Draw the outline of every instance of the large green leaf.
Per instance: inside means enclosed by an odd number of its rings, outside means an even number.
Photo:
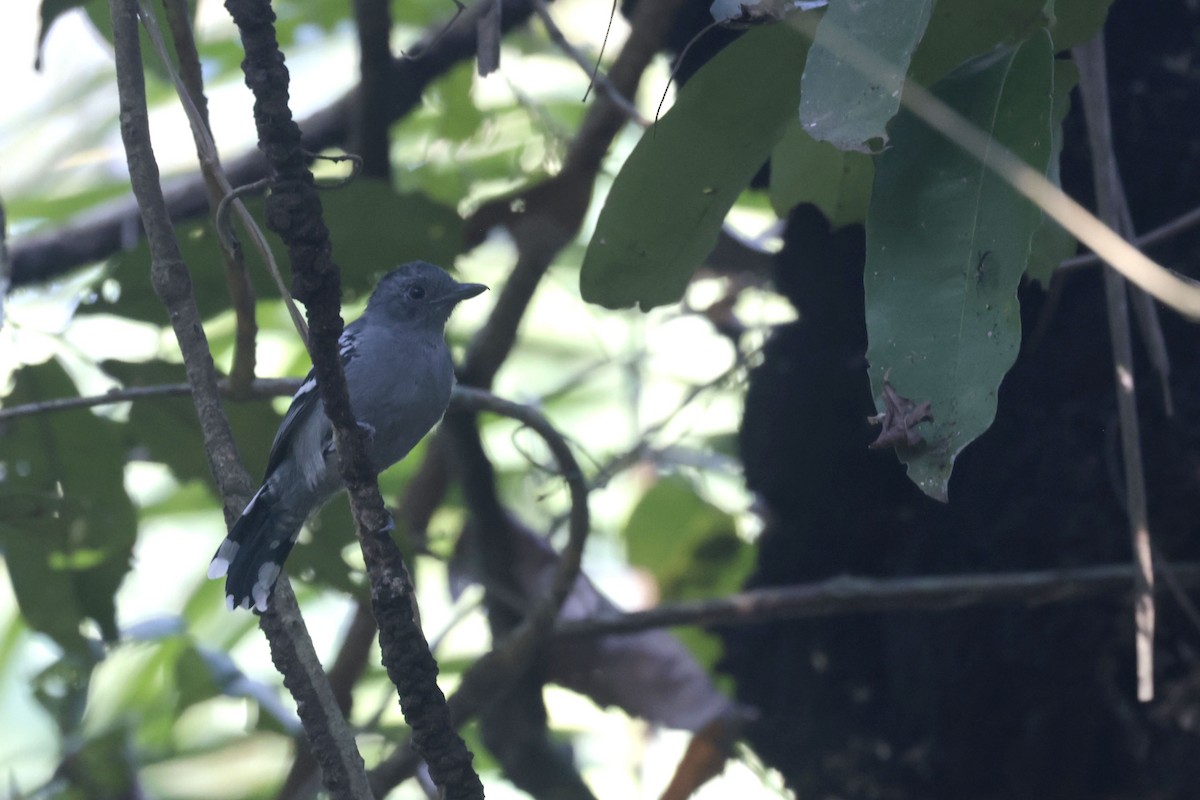
[[[673,476],[660,480],[642,496],[625,525],[624,534],[631,564],[644,568],[656,577],[664,598],[674,600],[714,596],[734,591],[739,587],[752,563],[752,548],[737,535],[733,519],[730,515],[703,499],[685,478]]]
[[[1052,6],[1054,19],[1051,30],[1055,51],[1062,51],[1086,42],[1102,28],[1113,0],[1047,0],[1047,5]]]
[[[1063,260],[1073,255],[1077,249],[1077,242],[1074,236],[1043,212],[1041,224],[1033,239],[1027,273],[1032,279],[1047,287],[1054,271]],[[1070,93],[1078,82],[1078,69],[1072,61],[1056,60],[1054,64],[1054,86],[1051,152],[1046,174],[1047,180],[1061,188],[1060,169],[1060,157],[1063,144],[1063,124],[1070,107]]]
[[[675,105],[656,126],[646,131],[614,181],[583,262],[580,281],[584,299],[613,309],[638,303],[645,309],[679,300],[692,274],[713,247],[726,213],[771,152],[796,112],[799,102],[800,80],[808,47],[806,38],[786,23],[751,30],[702,68],[682,90]]]
[[[925,35],[913,56],[910,71],[910,78],[926,86],[938,80],[970,58],[991,52],[999,45],[1012,45],[1022,41],[1049,23],[1045,0],[938,0],[931,15]]]
[[[887,142],[886,125],[898,111],[903,85],[913,51],[923,36],[934,0],[859,0],[832,3],[818,25],[815,39],[803,73],[800,117],[804,130],[816,140],[831,143],[840,150],[878,152]],[[884,68],[880,74],[866,74],[842,52],[847,40],[871,53]]]
[[[898,449],[913,481],[926,493],[944,501],[955,456],[988,428],[994,417],[998,385],[1019,351],[1020,324],[1016,290],[1029,258],[1031,240],[1041,221],[1039,209],[1017,194],[995,173],[905,111],[892,126],[892,147],[880,158],[867,225],[867,258],[865,278],[871,380],[876,397],[882,395],[884,376],[890,372],[895,391],[917,403],[931,402],[934,421],[918,427],[925,442]],[[942,100],[1040,172],[1046,171],[1051,149],[1053,57],[1049,35],[1041,33],[1021,45],[973,60],[933,87]]]
[[[834,228],[865,221],[874,173],[874,165],[870,156],[862,153],[841,151],[831,144],[815,140],[805,132],[799,120],[793,120],[772,152],[769,191],[772,207],[781,218],[797,205],[808,202],[820,208]]]
[[[701,497],[687,480],[679,476],[671,476],[658,481],[638,502],[627,522],[623,534],[627,544],[630,563],[649,572],[655,577],[664,600],[698,599],[724,595],[738,590],[753,567],[755,549],[737,535],[733,517]],[[721,650],[719,641],[708,633],[694,630],[679,630],[677,636],[702,663],[711,666],[718,660]]]
[[[107,640],[117,638],[113,596],[129,568],[137,530],[136,514],[124,488],[124,453],[119,444],[118,425],[81,410],[22,417],[3,423],[3,448],[0,452],[0,539],[21,613],[30,626],[53,637],[64,649],[77,654],[88,654],[89,646],[79,629],[85,619],[94,620]],[[17,375],[16,386],[5,402],[16,405],[78,395],[71,380],[57,363],[53,361],[22,369]]]

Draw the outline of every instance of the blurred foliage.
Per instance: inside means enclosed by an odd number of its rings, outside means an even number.
[[[980,431],[991,421],[985,408],[1017,345],[1012,290],[1026,268],[1041,276],[1073,243],[893,106],[889,92],[869,92],[868,126],[839,143],[888,136],[889,148],[874,157],[815,141],[798,116],[808,40],[791,26],[762,24],[696,73],[654,128],[621,134],[598,185],[598,226],[564,251],[529,309],[517,350],[496,379],[499,393],[538,404],[574,442],[596,488],[590,564],[597,586],[618,601],[637,576],[648,576],[661,599],[703,598],[735,592],[752,566],[754,518],[729,444],[737,427],[745,359],[789,309],[766,290],[744,289],[732,312],[746,329],[741,354],[697,310],[719,302],[731,292],[727,279],[693,277],[730,212],[757,232],[801,203],[815,203],[836,226],[865,222],[876,245],[869,311],[940,339],[924,363],[961,359],[986,365],[988,378],[929,388],[897,358],[875,358],[873,378],[889,365],[902,392],[955,406]],[[270,796],[278,787],[295,718],[250,615],[227,615],[218,585],[202,578],[223,524],[190,399],[179,396],[0,421],[0,538],[12,594],[0,594],[0,673],[14,692],[0,696],[0,715],[19,721],[0,734],[0,754],[12,755],[14,791],[61,797],[116,796],[141,782],[157,797]],[[321,194],[352,317],[379,273],[413,257],[435,261],[500,289],[513,253],[502,236],[463,256],[462,217],[487,199],[556,173],[585,113],[586,76],[535,25],[506,37],[501,74],[481,81],[469,62],[452,67],[428,88],[421,106],[392,126],[393,183],[363,180]],[[1108,0],[938,0],[922,25],[876,27],[907,75],[952,97],[1004,105],[1003,126],[985,126],[1054,179],[1072,70],[1052,54],[1091,35],[1103,21]],[[150,288],[148,248],[138,243],[107,262],[49,287],[11,294],[0,333],[0,388],[3,407],[107,390],[184,381],[161,304]],[[77,46],[95,58],[0,118],[1,179],[11,230],[50,232],[126,193],[109,54],[104,53],[105,2],[42,0],[37,48],[50,57],[61,14],[81,5],[99,33]],[[322,656],[333,654],[350,596],[363,596],[362,567],[342,499],[315,517],[288,564]],[[346,89],[355,68],[351,6],[342,0],[274,3],[296,93],[328,103]],[[509,421],[485,419],[484,434],[505,500],[532,526],[551,529],[566,509],[560,485],[540,468],[545,456]],[[458,620],[447,599],[444,559],[428,554],[415,562],[423,615],[450,685],[487,645],[479,613]],[[228,366],[234,333],[225,279],[210,222],[186,221],[176,227],[218,366]],[[228,108],[246,108],[237,35],[215,2],[193,6],[215,125]],[[259,375],[303,375],[307,360],[256,254],[246,250],[257,298]],[[365,756],[372,764],[405,729],[381,669],[373,662],[354,691]],[[251,473],[259,473],[285,403],[278,402],[227,403],[238,446]],[[553,8],[572,40],[597,53],[609,7],[563,0]],[[815,120],[864,90],[861,78],[826,62],[807,102]],[[392,3],[397,51],[454,10],[444,0]],[[591,707],[565,725],[583,745],[634,736],[629,723]],[[428,531],[430,551],[448,554],[462,523],[461,499],[452,492]],[[182,117],[162,75],[151,74],[152,117],[168,131],[184,131]],[[192,170],[191,141],[155,132],[165,175]],[[948,313],[980,316],[986,347],[946,341]],[[217,139],[228,159],[253,146],[249,112]],[[424,454],[420,450],[381,478],[386,497],[399,498]],[[458,312],[449,337],[460,346],[484,318],[483,298]],[[669,72],[661,62],[650,72],[640,106],[650,112]],[[719,656],[713,641],[689,632],[685,641],[706,666]],[[770,155],[769,199],[747,187]],[[580,297],[581,263],[583,296],[606,307],[671,305],[646,313],[605,311]],[[950,191],[966,175],[978,197],[968,202]],[[890,329],[885,345],[907,353],[906,334]],[[928,3],[869,4],[898,15]],[[1024,88],[995,92],[996,69]],[[903,295],[892,292],[897,274],[913,281]],[[960,418],[935,412],[939,426]],[[984,238],[963,231],[990,225]]]

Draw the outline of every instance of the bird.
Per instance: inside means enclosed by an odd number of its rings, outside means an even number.
[[[370,459],[377,474],[405,457],[445,414],[455,380],[453,360],[444,338],[444,327],[456,304],[488,289],[482,284],[458,282],[439,267],[421,260],[398,267],[380,279],[361,316],[345,328],[339,340],[339,351],[354,417],[368,435]],[[319,396],[314,373],[311,369],[291,401],[271,446],[263,482],[216,551],[208,570],[210,580],[225,577],[226,607],[266,611],[273,587],[306,519],[344,487],[337,467],[332,428]]]

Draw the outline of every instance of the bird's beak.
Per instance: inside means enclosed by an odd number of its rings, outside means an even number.
[[[460,283],[442,298],[442,303],[456,304],[464,300],[477,296],[488,289],[487,285],[472,283]]]

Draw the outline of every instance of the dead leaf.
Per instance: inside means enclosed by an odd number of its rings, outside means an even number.
[[[926,401],[919,404],[899,394],[890,383],[889,379],[890,369],[884,374],[883,391],[884,413],[867,418],[870,423],[882,426],[879,436],[869,445],[873,449],[895,448],[900,446],[915,447],[923,442],[923,437],[914,429],[920,422],[933,420],[930,402]]]

